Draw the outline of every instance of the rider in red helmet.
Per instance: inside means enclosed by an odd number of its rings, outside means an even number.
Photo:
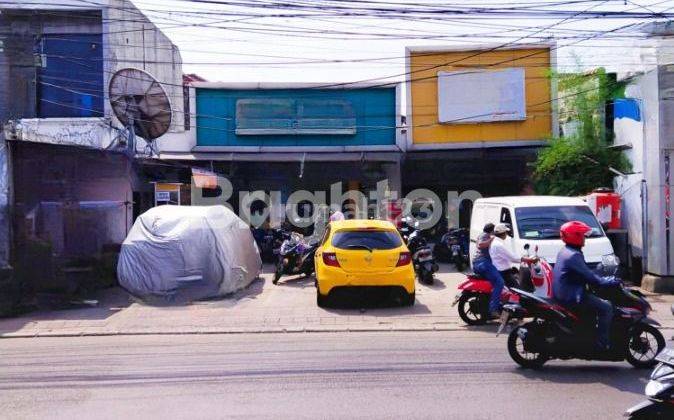
[[[604,279],[593,272],[587,265],[581,250],[585,243],[586,235],[592,232],[592,228],[580,221],[571,221],[562,225],[560,229],[560,236],[566,246],[559,251],[553,271],[553,295],[558,302],[574,310],[583,310],[595,312],[598,318],[597,333],[597,346],[599,350],[606,350],[609,346],[609,329],[613,314],[613,307],[609,302],[586,291],[586,284],[599,285],[613,284],[613,280]]]

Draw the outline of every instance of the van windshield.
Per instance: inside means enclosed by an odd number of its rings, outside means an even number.
[[[520,238],[525,239],[555,239],[560,238],[559,230],[562,224],[575,220],[583,222],[592,228],[591,237],[603,237],[604,233],[595,216],[587,206],[548,206],[544,207],[524,207],[515,209],[516,220]]]

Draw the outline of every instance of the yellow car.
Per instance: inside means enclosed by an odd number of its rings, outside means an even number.
[[[353,287],[385,287],[405,305],[413,305],[415,300],[415,276],[411,255],[394,225],[390,222],[378,220],[344,220],[330,222],[315,255],[315,269],[317,284],[317,306],[325,306],[331,293]]]

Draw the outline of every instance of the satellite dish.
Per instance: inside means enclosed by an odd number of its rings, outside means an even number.
[[[148,142],[150,149],[154,149],[152,141],[166,133],[171,125],[172,113],[169,97],[160,83],[152,76],[143,70],[132,68],[124,68],[114,73],[109,83],[109,98],[112,109],[116,117],[129,131],[129,148],[135,153],[134,135],[139,135]]]

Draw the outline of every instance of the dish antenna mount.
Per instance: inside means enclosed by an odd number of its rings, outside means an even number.
[[[154,140],[168,131],[172,120],[172,111],[169,97],[161,84],[152,76],[143,70],[132,68],[124,68],[114,73],[109,83],[109,98],[112,109],[118,120],[123,124],[127,131],[126,141],[122,138],[116,143],[125,147],[128,154],[133,157],[136,151],[136,135],[141,137],[147,142],[146,153],[151,156],[159,153]]]

